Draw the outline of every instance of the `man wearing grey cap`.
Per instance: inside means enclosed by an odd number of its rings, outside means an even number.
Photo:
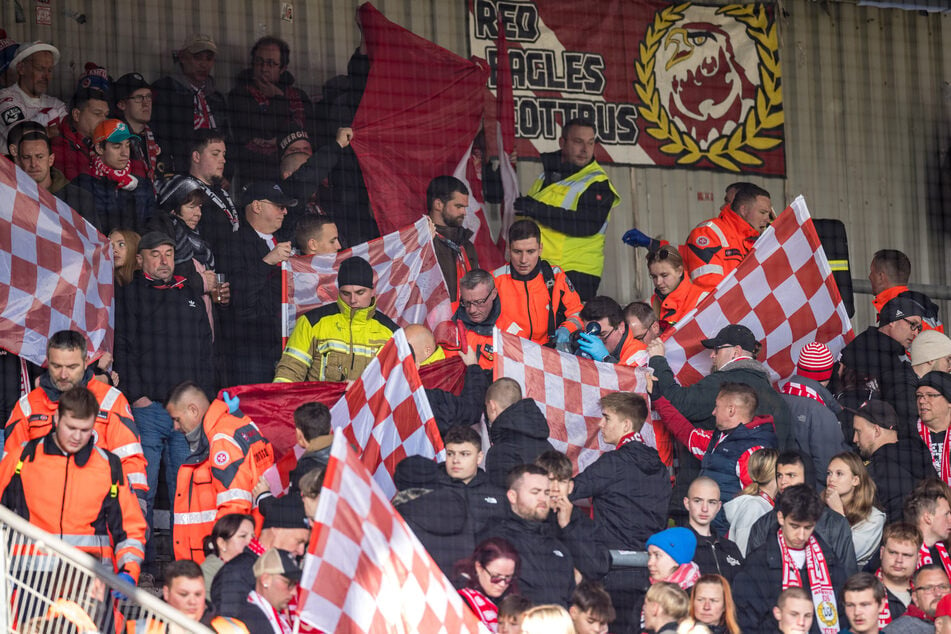
[[[896,428],[900,438],[915,437],[915,423],[917,416],[915,401],[915,389],[918,378],[906,358],[906,351],[923,327],[923,316],[928,312],[925,307],[913,298],[901,295],[887,302],[880,311],[878,326],[871,326],[859,335],[843,349],[838,368],[833,377],[834,384],[833,393],[848,393],[839,399],[846,408],[854,401],[853,407],[870,399],[880,399],[890,404],[897,414],[899,423]]]
[[[934,371],[921,377],[916,392],[917,407],[919,417],[917,430],[922,440],[929,449],[935,470],[940,478],[946,483],[951,482],[951,438],[947,432],[951,424],[951,375],[946,372]]]
[[[918,377],[922,377],[927,374],[934,371],[947,373],[951,371],[951,339],[938,330],[926,330],[915,338],[909,350],[912,368]]]
[[[296,594],[297,586],[301,579],[302,571],[290,553],[283,550],[272,548],[265,552],[254,564],[255,587],[248,595],[246,603],[233,615],[246,625],[249,631],[258,634],[281,634],[291,631],[291,625],[283,613]]]
[[[189,145],[194,130],[209,128],[228,131],[227,106],[224,95],[216,89],[212,74],[218,47],[210,35],[194,34],[186,38],[182,46],[174,55],[180,72],[160,79],[152,85],[154,97],[152,116],[152,126],[159,144],[167,155],[163,159],[165,171],[183,173],[189,170]]]
[[[22,121],[35,121],[46,127],[48,135],[52,138],[58,134],[61,122],[67,115],[67,109],[62,101],[46,94],[52,75],[53,68],[59,62],[60,54],[57,48],[45,42],[21,43],[9,65],[17,70],[17,83],[0,90],[0,147],[6,148],[6,138],[10,127]]]
[[[243,222],[229,240],[214,246],[219,271],[226,274],[231,284],[231,308],[221,314],[221,361],[227,374],[226,382],[231,385],[271,382],[282,349],[281,298],[281,264],[291,256],[291,244],[288,238],[289,228],[283,228],[288,207],[297,206],[297,200],[287,196],[278,184],[271,182],[254,182],[245,187],[239,200],[244,206]]]

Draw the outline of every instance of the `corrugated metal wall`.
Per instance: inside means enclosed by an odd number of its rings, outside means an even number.
[[[871,253],[883,247],[901,248],[912,257],[915,281],[947,284],[949,257],[945,244],[951,224],[943,219],[949,208],[940,195],[949,188],[942,180],[941,156],[947,149],[951,62],[951,16],[859,7],[854,4],[797,0],[778,4],[786,113],[787,178],[753,179],[771,191],[777,209],[802,192],[815,216],[841,218],[848,226],[854,277],[864,277]],[[301,87],[317,98],[323,81],[346,70],[346,62],[360,38],[354,20],[356,0],[296,0],[294,22],[280,20],[283,2],[272,0],[186,0],[122,2],[115,0],[50,0],[54,24],[49,28],[33,25],[34,0],[20,0],[27,22],[15,23],[15,2],[5,0],[0,18],[8,33],[17,40],[46,39],[59,45],[64,55],[50,92],[68,97],[87,60],[105,65],[114,77],[135,69],[153,79],[172,70],[171,53],[189,32],[211,33],[220,45],[216,74],[221,89],[230,90],[232,77],[246,65],[252,41],[270,32],[291,43],[291,67]],[[620,235],[635,222],[647,232],[680,243],[694,224],[716,214],[725,186],[739,178],[734,174],[647,168],[609,168],[611,177],[624,199],[610,222],[603,292],[623,302],[645,296],[651,291],[642,260],[635,262],[634,251],[620,243]],[[380,0],[376,6],[391,19],[460,55],[467,55],[464,0]],[[525,187],[537,175],[538,163],[521,162],[518,171]],[[857,328],[869,323],[868,296],[858,296]],[[80,24],[66,13],[85,13],[86,24]]]

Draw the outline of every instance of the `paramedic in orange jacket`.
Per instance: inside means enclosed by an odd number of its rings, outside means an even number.
[[[648,270],[655,289],[650,302],[660,323],[661,333],[679,321],[699,303],[709,293],[685,279],[683,261],[679,252],[671,246],[663,246],[655,251],[649,252],[647,256]]]
[[[502,323],[515,323],[523,330],[522,336],[542,345],[550,343],[568,344],[571,333],[582,328],[579,316],[582,306],[579,296],[563,271],[541,259],[542,251],[539,227],[531,220],[518,220],[511,225],[508,236],[510,263],[496,269],[493,274],[501,305],[500,319]]]
[[[194,382],[186,382],[174,387],[165,405],[176,430],[184,434],[192,451],[178,473],[173,510],[173,543],[175,559],[191,559],[200,564],[204,559],[203,539],[210,534],[216,520],[230,513],[250,514],[252,507],[252,490],[265,470],[274,463],[273,449],[253,421],[238,410],[233,415],[226,404],[220,400],[210,402],[202,389]]]
[[[126,397],[116,388],[94,378],[92,368],[86,365],[87,341],[81,333],[70,329],[53,333],[47,344],[47,372],[40,377],[39,386],[18,401],[4,428],[3,454],[16,453],[28,441],[49,434],[61,394],[73,387],[86,386],[95,396],[99,404],[95,425],[95,441],[98,446],[118,456],[128,485],[143,503],[147,492],[146,463],[137,429]]]
[[[520,336],[525,336],[520,326],[512,320],[501,320],[502,307],[492,274],[482,269],[472,269],[460,279],[460,299],[459,306],[453,317],[453,321],[462,325],[468,346],[474,349],[480,367],[486,370],[493,370],[494,350],[493,331],[496,326],[503,331]]]
[[[773,212],[769,192],[755,185],[747,183],[737,187],[732,203],[724,204],[719,215],[696,226],[690,233],[681,252],[692,283],[706,290],[711,290],[738,265],[749,252],[761,233],[769,226]]]
[[[99,406],[96,395],[79,385],[61,393],[53,427],[47,435],[30,441],[21,449],[8,453],[0,463],[0,502],[41,529],[57,536],[124,574],[133,583],[137,582],[144,555],[146,523],[135,496],[127,486],[119,459],[113,454],[94,445],[94,434]]]

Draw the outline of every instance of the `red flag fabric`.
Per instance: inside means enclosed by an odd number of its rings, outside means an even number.
[[[389,495],[383,490],[342,434],[334,439],[303,569],[300,615],[301,621],[326,632],[361,633],[471,632],[488,634],[487,630],[470,610],[389,501]]]
[[[759,357],[769,371],[774,383],[789,377],[795,372],[795,359],[803,345],[814,341],[826,344],[836,357],[844,346],[854,337],[852,327],[803,197],[799,196],[758,239],[752,250],[732,273],[690,313],[665,335],[667,358],[681,385],[691,385],[710,372],[711,365],[710,352],[700,344],[702,339],[714,337],[721,328],[729,324],[742,324],[749,327],[763,347]]]
[[[503,189],[503,199],[500,210],[501,225],[497,244],[504,253],[507,242],[508,230],[514,220],[514,201],[519,195],[518,179],[514,167],[508,158],[515,149],[515,110],[511,66],[504,24],[500,14],[497,42],[496,73],[496,98],[497,142],[500,164],[500,173]]]
[[[482,113],[484,88],[488,74],[487,67],[465,59],[412,33],[388,20],[367,2],[360,7],[359,14],[371,65],[367,85],[353,123],[354,137],[351,144],[360,162],[374,215],[381,232],[386,233],[413,222],[425,212],[426,189],[432,177],[451,173],[477,133]]]
[[[374,290],[377,300],[377,310],[388,316],[401,326],[417,323],[425,323],[432,329],[451,316],[449,293],[437,261],[427,220],[424,216],[414,223],[379,238],[332,255],[294,256],[285,263],[284,290],[284,337],[290,336],[297,318],[313,308],[337,301],[336,277],[339,263],[352,256],[361,256],[373,266],[375,277]]]
[[[272,383],[235,386],[228,388],[229,395],[240,397],[240,407],[258,426],[262,433],[273,445],[277,462],[281,461],[288,453],[293,456],[291,450],[295,444],[293,413],[295,409],[306,402],[320,402],[332,408],[346,390],[346,383],[326,382],[300,382],[296,383]],[[461,391],[464,379],[465,365],[458,356],[420,367],[419,375],[424,387],[428,389],[442,389],[458,395]],[[292,469],[296,463],[296,457],[287,469]],[[223,398],[223,391],[217,398]]]
[[[454,176],[463,182],[470,192],[468,209],[463,225],[474,233],[472,240],[479,262],[479,267],[490,272],[505,263],[501,250],[492,239],[491,230],[484,212],[484,198],[482,192],[481,180],[482,162],[484,158],[473,157],[473,145],[468,150],[454,170]]]
[[[353,382],[331,410],[331,423],[335,430],[335,435],[342,435],[361,450],[361,459],[388,498],[396,493],[393,477],[396,465],[406,456],[415,455],[444,460],[445,453],[442,440],[404,333],[401,328],[380,350],[357,381]]]
[[[650,372],[646,368],[598,362],[548,348],[526,339],[495,329],[495,378],[508,377],[518,382],[523,387],[523,395],[536,401],[549,423],[550,441],[556,449],[566,453],[571,460],[576,474],[595,461],[605,451],[612,448],[601,441],[598,425],[601,414],[599,400],[604,395],[619,391],[639,393],[650,403],[646,387],[646,375]],[[658,449],[662,455],[670,453],[670,439],[663,427],[659,426],[656,431],[653,423],[649,420],[642,429],[641,434],[647,444]]]
[[[0,303],[0,346],[38,365],[45,363],[47,339],[55,332],[70,329],[85,333],[88,341],[88,353],[91,357],[113,349],[113,272],[112,251],[109,241],[65,203],[37,185],[35,181],[9,161],[0,159]]]

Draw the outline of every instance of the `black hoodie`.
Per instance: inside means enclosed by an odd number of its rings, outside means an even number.
[[[535,401],[531,399],[522,399],[501,412],[489,429],[489,436],[492,444],[485,457],[486,471],[491,482],[497,486],[507,489],[507,475],[510,470],[519,465],[533,463],[538,456],[546,451],[554,449],[548,441],[550,431],[548,423]]]

